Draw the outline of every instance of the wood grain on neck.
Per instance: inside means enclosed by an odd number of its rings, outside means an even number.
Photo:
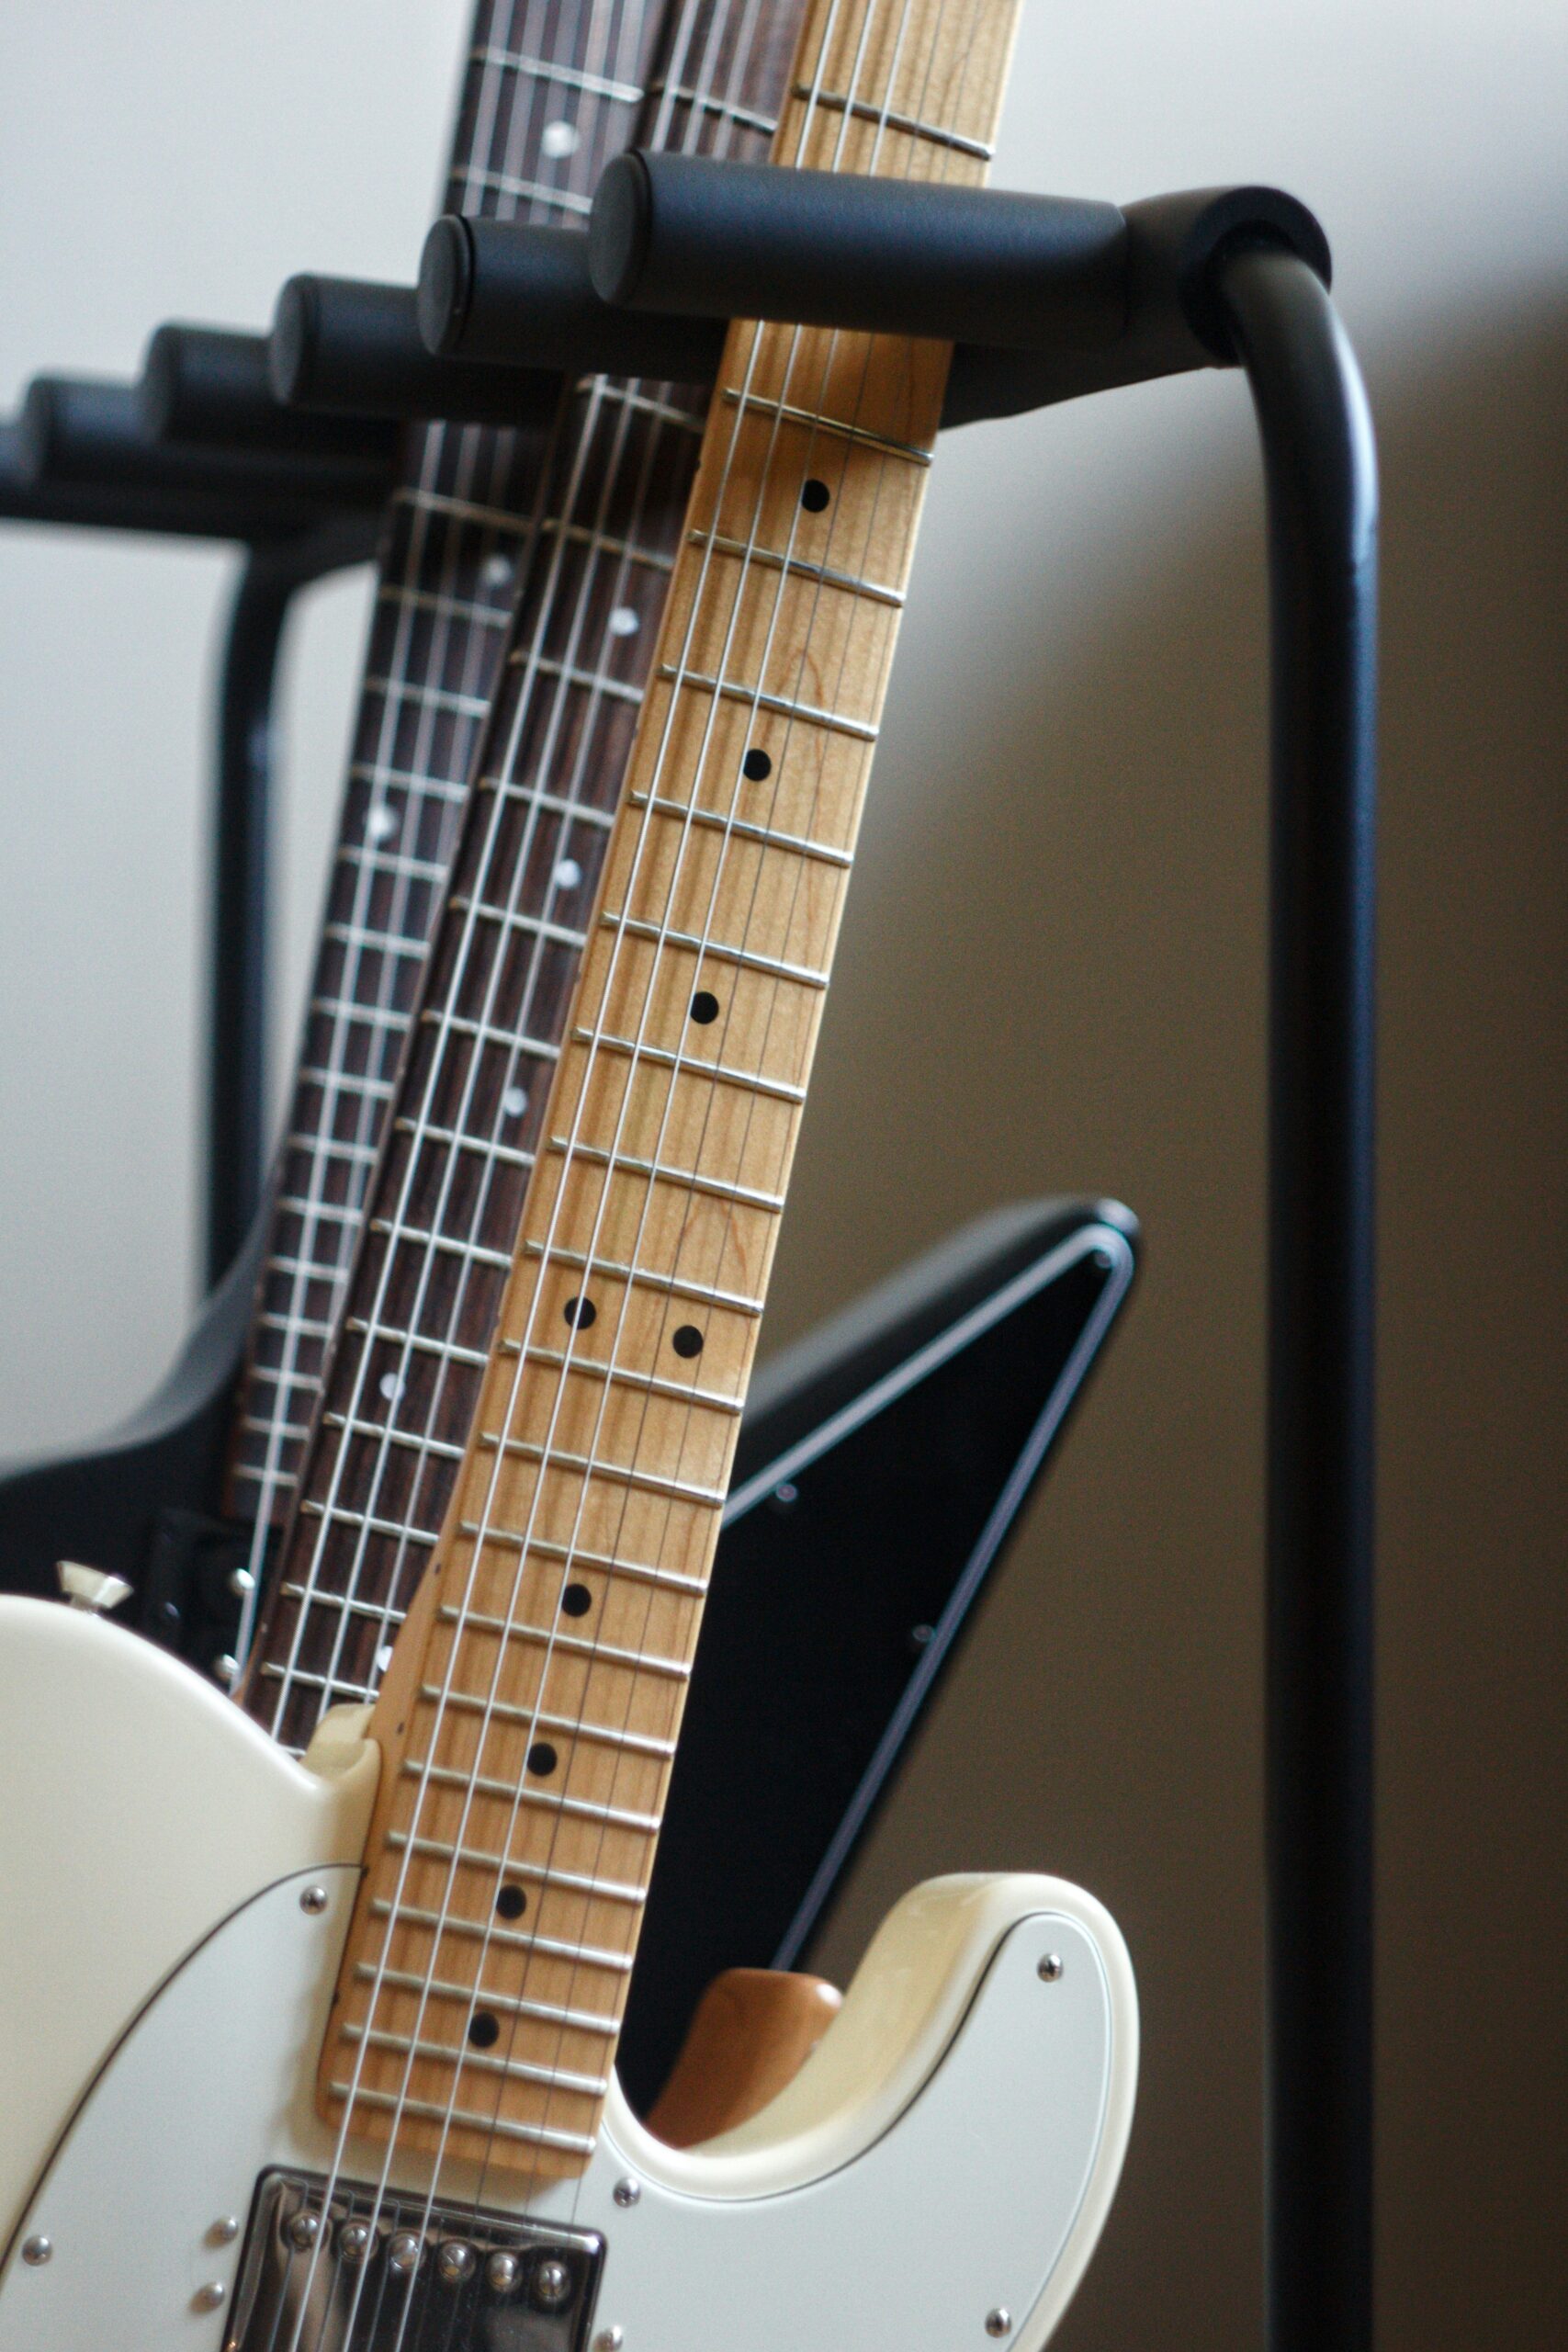
[[[359,2134],[537,2173],[580,2171],[594,2145],[803,1101],[951,355],[932,343],[739,324],[728,338],[660,641],[492,1347],[437,1555],[398,1643],[375,1719],[384,1778],[320,2081],[324,2112]],[[783,161],[898,175],[979,179],[1004,75],[1013,12],[986,0],[824,0],[809,22],[774,153]]]

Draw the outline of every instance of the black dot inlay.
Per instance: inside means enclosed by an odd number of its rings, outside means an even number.
[[[710,991],[699,990],[693,997],[690,1009],[691,1018],[700,1025],[708,1025],[716,1019],[719,1012],[718,999]]]
[[[687,1324],[677,1328],[672,1335],[671,1345],[678,1356],[690,1360],[700,1354],[704,1344],[704,1335],[696,1326]]]
[[[742,774],[748,780],[760,782],[764,780],[771,775],[773,763],[769,754],[760,749],[754,748],[747,752],[742,762]]]
[[[481,2010],[476,2012],[469,2021],[468,2028],[468,2040],[474,2046],[480,2049],[490,2049],[499,2041],[501,2030],[498,2019],[492,2013]]]
[[[547,1777],[555,1771],[558,1760],[557,1749],[548,1741],[536,1741],[530,1747],[526,1760],[528,1772],[539,1777]]]
[[[563,1310],[563,1317],[569,1327],[579,1329],[587,1329],[596,1319],[596,1309],[592,1302],[585,1296],[574,1296],[567,1301]]]
[[[827,484],[816,478],[809,478],[804,484],[801,494],[801,504],[809,513],[818,513],[826,509],[830,501],[830,492]]]
[[[567,1586],[563,1593],[560,1605],[563,1612],[571,1618],[580,1618],[589,1612],[592,1603],[592,1596],[590,1589],[582,1584],[574,1582]]]
[[[496,1898],[495,1909],[499,1917],[507,1920],[515,1920],[523,1917],[526,1909],[527,1898],[524,1889],[513,1883],[502,1885]]]

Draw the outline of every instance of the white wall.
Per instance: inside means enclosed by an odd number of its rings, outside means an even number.
[[[911,1874],[990,1862],[1063,1867],[1114,1903],[1143,1974],[1150,2037],[1128,2184],[1102,2259],[1061,2342],[1240,2346],[1257,2340],[1262,643],[1255,461],[1244,391],[1206,377],[971,434],[944,449],[779,1273],[779,1337],[966,1215],[1025,1191],[1118,1191],[1149,1236],[1146,1274],[1021,1549],[918,1754],[840,1925],[835,1958]],[[1321,211],[1386,456],[1383,2275],[1387,2343],[1545,2342],[1562,2288],[1561,2207],[1542,2170],[1562,2122],[1553,2111],[1555,1852],[1567,1785],[1560,1723],[1563,644],[1568,583],[1568,13],[1560,0],[1032,0],[995,175],[999,184],[1114,196],[1264,177],[1295,188]],[[60,1442],[102,1423],[160,1369],[191,1293],[205,677],[225,578],[208,556],[0,534],[0,1452]],[[259,320],[291,267],[405,276],[412,267],[446,133],[462,0],[151,0],[138,10],[16,0],[0,17],[0,393],[44,366],[125,370],[155,319]],[[305,630],[293,692],[286,834],[289,987],[298,989],[332,813],[362,605],[333,589]]]

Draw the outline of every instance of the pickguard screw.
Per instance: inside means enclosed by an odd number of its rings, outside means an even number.
[[[29,2267],[39,2267],[51,2261],[54,2249],[52,2242],[46,2234],[38,2234],[26,2240],[21,2250],[23,2262]]]
[[[1048,1951],[1040,1960],[1037,1965],[1037,1974],[1043,1982],[1054,1982],[1059,1979],[1064,1972],[1064,1963],[1059,1954]]]
[[[1001,2337],[1010,2333],[1012,2325],[1010,2312],[1006,2307],[996,2306],[987,2313],[985,2323],[986,2332],[993,2337]]]
[[[299,1899],[299,1907],[308,1915],[318,1916],[327,1909],[329,1898],[326,1888],[318,1884],[312,1884],[302,1891]]]
[[[624,2342],[624,2330],[617,2324],[614,2324],[600,2331],[593,2339],[592,2352],[620,2352]]]
[[[641,2193],[640,2183],[628,2176],[616,2182],[613,2191],[614,2201],[619,2208],[633,2208],[639,2201]]]
[[[197,2290],[193,2299],[193,2307],[199,2312],[209,2312],[218,2310],[224,2302],[226,2290],[223,2282],[215,2280],[204,2285]]]
[[[208,2233],[208,2242],[215,2245],[223,2245],[232,2243],[239,2233],[240,2224],[237,2216],[228,2215],[219,2219],[212,2223]]]

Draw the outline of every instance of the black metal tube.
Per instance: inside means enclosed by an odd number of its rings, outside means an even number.
[[[260,1203],[265,1158],[265,1089],[269,991],[268,854],[275,729],[273,701],[281,639],[290,600],[306,582],[374,553],[374,535],[364,519],[351,518],[289,543],[251,549],[232,604],[219,696],[217,786],[213,822],[205,1247],[208,1287],[215,1287],[242,1247]]]
[[[1268,503],[1272,634],[1271,974],[1270,974],[1267,1840],[1269,1840],[1268,2337],[1270,2352],[1368,2352],[1372,2339],[1373,960],[1377,492],[1372,424],[1351,350],[1318,275],[1290,253],[1255,249],[1222,255],[1213,280],[1224,323],[1247,372],[1262,441]]]
[[[137,391],[141,425],[152,442],[281,454],[298,468],[301,482],[310,481],[313,466],[326,465],[325,479],[342,503],[340,484],[363,477],[367,498],[378,503],[389,493],[398,449],[397,425],[365,416],[310,415],[284,406],[274,393],[269,376],[268,336],[171,322],[157,329],[149,343]]]
[[[525,366],[476,367],[462,358],[434,357],[421,338],[416,288],[369,281],[301,276],[288,280],[277,300],[268,356],[270,389],[288,413],[302,410],[396,419],[440,419],[533,430],[547,429],[560,398],[558,377]]]

